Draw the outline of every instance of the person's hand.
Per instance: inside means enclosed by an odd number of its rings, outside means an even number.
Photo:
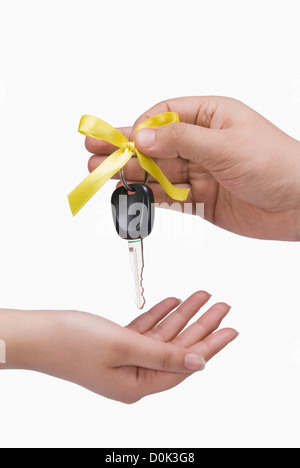
[[[27,369],[41,372],[73,382],[103,396],[126,403],[134,403],[146,395],[167,390],[177,385],[196,371],[203,370],[205,363],[237,337],[237,332],[231,328],[215,331],[231,308],[225,303],[214,304],[202,317],[189,327],[185,327],[198,311],[210,298],[209,294],[202,291],[195,294],[179,306],[180,300],[173,298],[166,299],[148,312],[135,319],[128,327],[122,327],[106,319],[86,313],[74,311],[0,311],[0,338],[7,343],[7,364],[0,364],[0,369]]]
[[[131,140],[135,138],[136,144],[140,151],[154,159],[172,183],[178,186],[192,189],[188,201],[192,203],[195,211],[197,203],[205,203],[205,218],[216,225],[238,234],[254,238],[295,241],[300,240],[300,143],[283,132],[246,105],[234,99],[219,97],[188,97],[168,100],[156,105],[140,117],[134,126],[120,129]],[[153,115],[168,111],[173,111],[179,113],[180,123],[154,129],[142,129],[134,136],[136,126]],[[90,159],[89,169],[94,170],[115,148],[104,142],[87,137],[86,146],[89,151],[96,154]],[[128,182],[142,182],[145,176],[136,158],[131,158],[124,171]],[[172,205],[174,201],[169,198],[158,183],[150,179],[150,185],[154,191],[156,202]]]

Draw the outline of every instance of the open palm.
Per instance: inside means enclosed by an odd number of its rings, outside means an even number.
[[[205,292],[201,291],[193,295],[178,308],[170,314],[171,310],[176,306],[176,299],[168,299],[159,304],[149,311],[135,319],[127,328],[132,331],[153,340],[153,348],[155,348],[155,341],[172,344],[178,347],[195,352],[203,356],[207,363],[228,344],[236,338],[238,334],[235,330],[229,328],[216,331],[231,308],[226,303],[219,303],[214,305],[194,323],[185,328],[188,323],[205,303],[209,300],[210,296]],[[118,366],[118,376],[120,383],[126,381],[130,389],[131,399],[135,401],[146,395],[167,390],[179,384],[194,372],[181,373],[169,372],[163,369],[165,363],[161,363],[160,370],[136,366]],[[166,364],[169,357],[165,356]]]

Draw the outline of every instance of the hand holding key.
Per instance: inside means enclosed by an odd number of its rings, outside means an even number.
[[[0,310],[0,338],[6,342],[7,360],[6,364],[0,364],[0,369],[24,369],[37,371],[75,383],[105,397],[126,403],[133,403],[150,394],[165,391],[179,384],[194,373],[204,368],[204,361],[208,361],[238,336],[234,329],[225,329],[214,332],[231,309],[224,303],[215,304],[193,324],[182,331],[188,323],[211,297],[208,293],[200,290],[179,306],[179,300],[175,298],[166,299],[146,313],[137,318],[127,327],[123,327],[101,317],[77,311],[30,311]]]
[[[143,114],[133,127],[120,129],[131,140],[139,123],[160,112],[169,111],[178,112],[181,122],[160,128],[140,130],[136,135],[135,142],[140,151],[152,157],[172,183],[178,187],[191,189],[189,201],[195,207],[196,203],[205,203],[205,219],[223,228],[241,235],[262,239],[271,239],[295,241],[300,240],[300,142],[287,135],[256,112],[237,100],[221,97],[187,97],[168,100],[158,104]],[[86,142],[87,149],[94,154],[89,163],[89,170],[94,170],[112,152],[113,147],[107,143],[88,138]],[[144,173],[141,169],[136,158],[132,158],[125,167],[125,174],[128,181],[139,183],[144,180]],[[150,186],[154,193],[156,203],[172,204],[173,202],[154,179],[150,179]]]

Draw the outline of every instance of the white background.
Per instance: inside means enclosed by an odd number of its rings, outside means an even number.
[[[70,213],[66,196],[87,173],[88,155],[84,147],[84,138],[77,133],[79,118],[85,113],[97,115],[115,126],[131,124],[147,108],[166,98],[188,95],[226,95],[242,100],[294,137],[300,139],[299,1],[179,0],[150,1],[54,0],[0,0],[0,263],[0,308],[77,309],[99,314],[122,324],[129,323],[136,313],[126,244],[116,236],[111,219],[109,201],[115,182],[109,182],[74,220]],[[127,406],[102,398],[72,384],[34,373],[2,372],[0,376],[0,446],[6,447],[299,447],[300,337],[299,244],[256,241],[230,234],[197,219],[163,211],[157,213],[155,232],[145,243],[145,284],[149,307],[169,295],[184,298],[197,289],[206,289],[214,295],[214,301],[228,301],[234,308],[224,324],[240,330],[240,338],[210,363],[204,374],[197,375],[171,391],[147,398],[133,406]]]

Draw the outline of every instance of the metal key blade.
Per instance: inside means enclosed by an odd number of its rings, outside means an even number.
[[[132,240],[128,241],[131,265],[134,275],[135,286],[136,296],[136,304],[139,309],[143,309],[145,302],[144,293],[144,289],[142,285],[143,277],[144,260],[143,255],[143,242],[141,238],[137,240]]]

